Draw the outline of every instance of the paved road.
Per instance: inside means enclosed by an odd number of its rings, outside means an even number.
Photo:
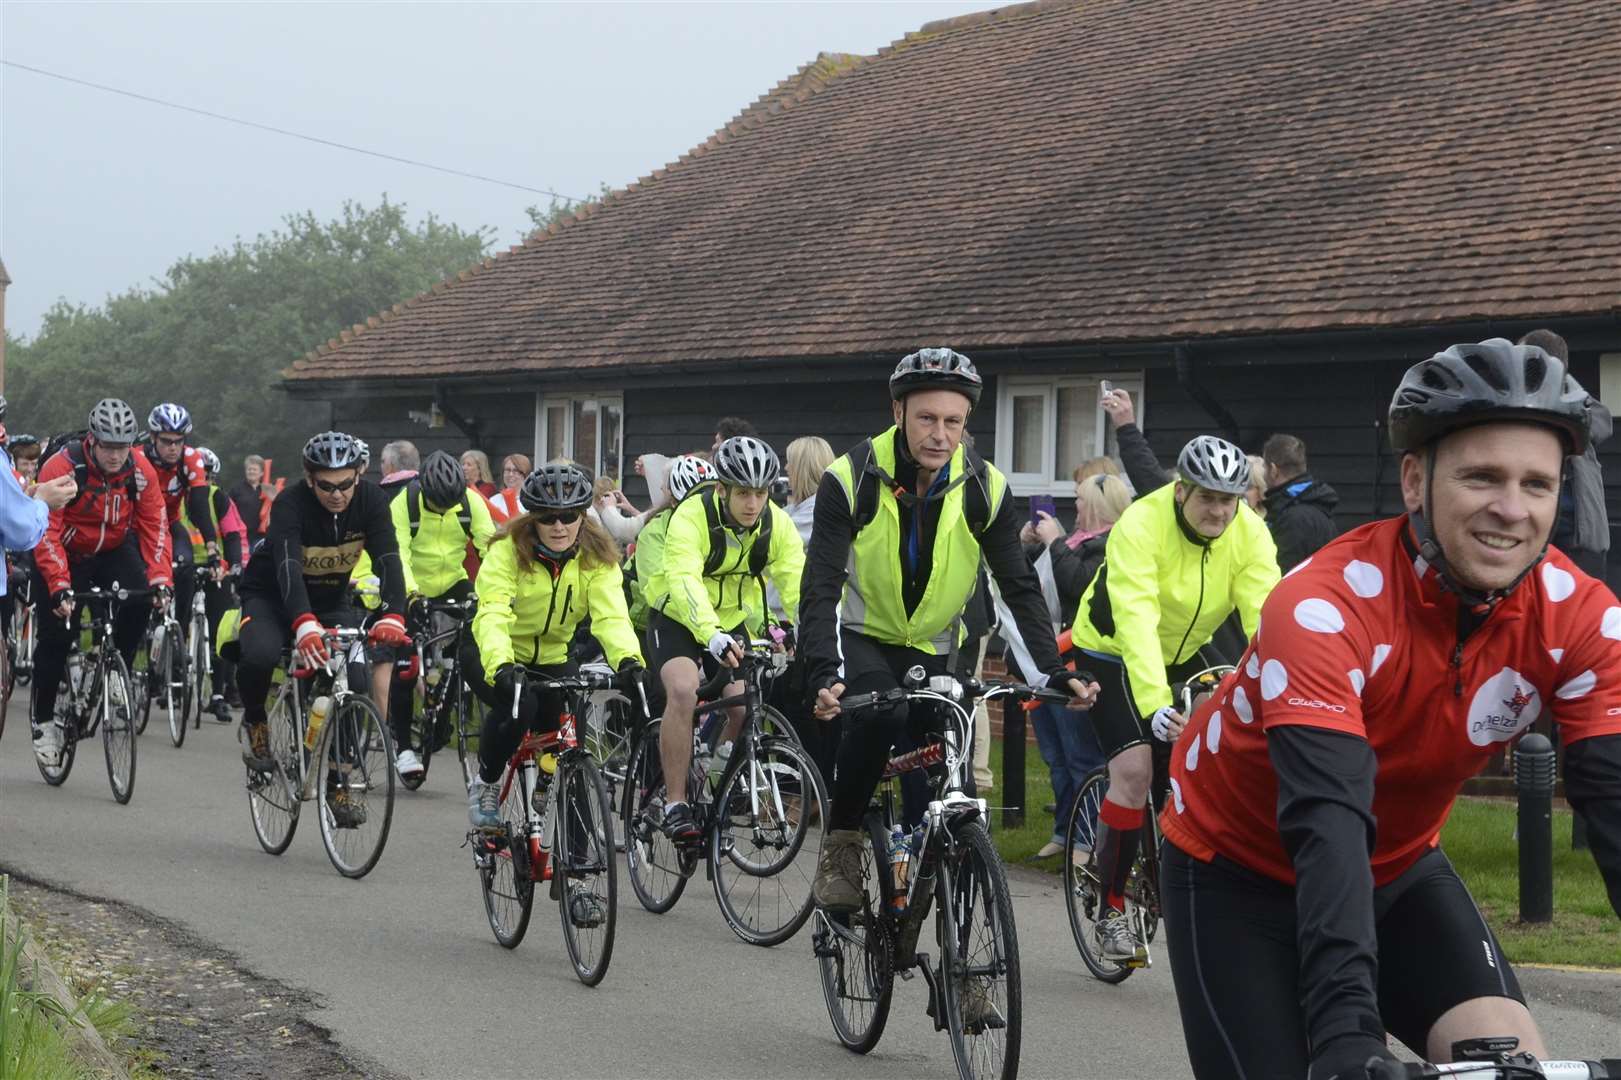
[[[236,954],[244,967],[312,992],[322,1005],[313,1016],[349,1052],[399,1074],[426,1077],[943,1077],[952,1071],[949,1046],[922,1015],[927,996],[920,979],[899,985],[889,1026],[878,1048],[864,1059],[841,1049],[832,1036],[805,933],[772,951],[743,945],[726,929],[708,888],[695,885],[670,914],[656,917],[641,910],[622,877],[621,917],[612,969],[596,991],[580,986],[567,963],[554,908],[540,899],[526,942],[510,953],[495,944],[488,929],[463,838],[466,807],[452,770],[437,771],[421,793],[401,792],[388,848],[373,874],[358,883],[335,875],[310,821],[280,859],[259,850],[249,821],[234,730],[211,722],[177,752],[156,723],[142,739],[135,797],[126,808],[112,803],[98,744],[82,755],[65,787],[51,790],[39,778],[26,745],[26,720],[16,706],[0,750],[0,868],[136,905]],[[1159,965],[1111,989],[1088,979],[1074,950],[1059,892],[1042,876],[1016,871],[1013,884],[1025,965],[1025,1077],[1178,1077],[1186,1074],[1168,968]],[[1531,973],[1538,1015],[1565,1055],[1616,1053],[1621,977]]]

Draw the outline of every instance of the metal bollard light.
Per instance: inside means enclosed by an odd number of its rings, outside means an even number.
[[[1515,774],[1518,802],[1520,917],[1523,922],[1551,922],[1553,910],[1552,887],[1552,801],[1555,785],[1555,753],[1549,740],[1541,734],[1533,733],[1522,738],[1515,752]]]

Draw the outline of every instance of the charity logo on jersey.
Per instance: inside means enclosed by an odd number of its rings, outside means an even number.
[[[1495,742],[1506,742],[1536,721],[1542,710],[1541,695],[1525,676],[1511,668],[1506,667],[1479,687],[1474,695],[1467,716],[1468,736],[1472,744],[1483,747]]]

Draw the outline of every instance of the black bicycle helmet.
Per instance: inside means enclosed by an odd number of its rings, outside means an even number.
[[[38,445],[42,442],[38,437],[31,434],[21,433],[14,435],[8,435],[6,445],[14,454],[16,450]]]
[[[1455,345],[1408,369],[1393,397],[1388,416],[1391,445],[1398,453],[1418,450],[1439,437],[1457,429],[1491,421],[1517,421],[1548,424],[1569,437],[1571,455],[1584,453],[1589,443],[1588,396],[1561,360],[1534,346],[1514,345],[1505,339],[1495,338],[1478,343]]]
[[[571,463],[543,465],[533,470],[526,478],[518,492],[518,502],[528,512],[584,510],[592,504],[594,497],[592,480],[582,468]]]
[[[715,452],[713,465],[718,478],[724,483],[738,487],[754,489],[768,489],[778,478],[781,472],[779,459],[775,451],[760,439],[750,436],[735,436],[724,441]]]
[[[964,394],[974,406],[978,404],[983,388],[983,381],[973,364],[967,357],[948,348],[937,347],[922,349],[903,358],[897,365],[888,382],[892,399],[898,401],[916,391],[945,389]]]
[[[336,470],[360,467],[362,456],[359,441],[344,432],[328,431],[313,436],[305,445],[303,451],[303,460],[306,467],[312,470]]]
[[[139,433],[137,418],[129,405],[120,399],[107,398],[98,401],[89,413],[88,424],[89,433],[99,443],[115,445],[132,445]]]
[[[434,506],[442,509],[457,505],[461,500],[466,490],[466,481],[460,463],[446,451],[434,451],[423,463],[419,475],[422,494]]]

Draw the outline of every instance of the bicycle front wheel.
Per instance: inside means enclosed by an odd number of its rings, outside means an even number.
[[[819,771],[802,749],[786,739],[773,737],[756,740],[743,752],[716,800],[717,825],[710,831],[708,850],[714,891],[724,918],[735,933],[749,944],[772,946],[790,939],[807,920],[814,905],[812,889],[830,808]]]
[[[864,845],[862,863],[863,899],[860,909],[846,914],[817,911],[813,917],[813,949],[818,958],[823,996],[836,1034],[843,1046],[864,1055],[877,1045],[886,1024],[893,993],[894,924],[885,907],[891,890],[889,862],[874,853],[884,852],[885,832],[878,814],[868,814],[865,823],[868,842]]]
[[[114,798],[119,804],[127,804],[132,796],[136,770],[136,746],[133,698],[129,676],[121,656],[114,652],[107,659],[102,683],[93,707],[100,719],[109,780]]]
[[[954,846],[946,853],[937,881],[937,921],[941,958],[941,986],[954,1056],[961,1080],[1013,1080],[1017,1076],[1022,1032],[1022,990],[1016,926],[1003,865],[982,823],[975,821],[956,829]]]
[[[553,891],[559,901],[565,943],[578,978],[588,986],[596,986],[606,974],[613,951],[617,904],[617,865],[614,830],[606,784],[596,764],[582,752],[566,763],[558,780],[556,826],[554,845]]]
[[[71,771],[76,754],[76,737],[78,721],[68,704],[70,692],[64,680],[58,691],[52,722],[58,724],[63,740],[58,763],[53,766],[45,765],[35,755],[34,760],[43,779],[49,786],[59,786],[64,783]],[[34,715],[33,696],[39,694],[39,685],[36,681],[31,688],[30,703],[30,716]]]
[[[257,838],[263,849],[273,855],[279,855],[287,849],[296,830],[301,806],[298,793],[303,781],[305,761],[301,730],[293,711],[293,695],[289,692],[279,693],[268,714],[268,739],[275,770],[267,774],[247,770],[247,791],[252,821]]]
[[[1063,887],[1072,935],[1084,964],[1096,979],[1112,985],[1122,982],[1135,970],[1126,963],[1104,958],[1097,936],[1097,925],[1103,912],[1104,892],[1096,864],[1099,814],[1108,789],[1107,769],[1098,769],[1091,773],[1081,787],[1071,811],[1065,833],[1068,854],[1063,865]]]
[[[321,799],[319,817],[323,842],[333,866],[345,877],[360,878],[373,869],[383,850],[390,828],[394,799],[394,755],[391,737],[375,706],[366,696],[352,695],[345,698],[328,719],[316,765]]]
[[[190,668],[192,645],[188,643],[183,647],[166,648],[168,659],[169,706],[168,713],[169,728],[173,745],[178,749],[184,743],[190,718],[192,695]]]
[[[662,813],[666,793],[660,756],[661,722],[656,720],[646,725],[628,762],[624,793],[624,822],[627,864],[633,889],[644,908],[656,915],[671,910],[680,897],[687,883],[680,852],[662,830]]]

